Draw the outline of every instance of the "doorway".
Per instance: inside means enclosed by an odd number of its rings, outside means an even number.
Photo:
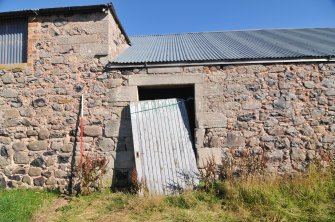
[[[195,143],[194,145],[195,137],[194,133],[195,129],[195,114],[194,91],[194,85],[188,84],[190,85],[171,85],[149,86],[139,86],[138,91],[139,101],[150,100],[169,99],[173,98],[182,99],[185,101],[185,104],[189,121],[191,132],[191,137],[194,150],[195,148]]]

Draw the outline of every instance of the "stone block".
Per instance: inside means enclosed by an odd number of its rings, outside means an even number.
[[[295,136],[298,134],[298,130],[297,132],[296,128],[292,127],[288,127],[285,131],[285,133],[286,135]]]
[[[34,178],[33,180],[34,186],[38,186],[43,187],[46,180],[44,177],[37,177],[39,178]]]
[[[98,142],[97,140],[97,145],[101,151],[102,150],[104,152],[110,152],[114,150],[115,149],[115,145],[113,140],[109,138],[99,138]]]
[[[256,137],[251,137],[248,142],[248,146],[253,147],[258,147],[260,143],[259,139]]]
[[[334,143],[335,141],[335,136],[331,135],[324,135],[322,139],[322,142],[327,143]]]
[[[33,106],[33,107],[37,108],[38,107],[42,107],[46,106],[46,100],[44,98],[41,98],[33,100],[32,104]]]
[[[70,156],[65,154],[61,155],[59,155],[58,158],[58,163],[62,164],[66,164],[69,163],[70,159]]]
[[[48,178],[45,184],[48,185],[55,185],[57,183],[57,179],[56,181],[55,177],[52,176]]]
[[[242,108],[246,110],[251,110],[260,109],[262,104],[258,101],[249,101],[247,102],[246,102],[242,104]]]
[[[10,144],[11,143],[11,139],[7,137],[0,137],[0,143],[6,144]],[[0,133],[1,135],[1,131]]]
[[[282,98],[280,99],[278,99],[274,100],[273,105],[273,106],[275,109],[279,109],[281,110],[286,108],[287,106],[286,101]]]
[[[105,56],[109,54],[109,49],[107,43],[101,43],[103,44],[95,43],[91,43],[89,44],[81,44],[79,50],[80,54],[84,56],[90,56],[88,57],[99,56]]]
[[[239,115],[237,119],[239,120],[237,121],[246,122],[252,121],[257,119],[256,115],[253,113],[246,113],[248,114]]]
[[[2,169],[9,165],[10,163],[8,159],[4,157],[0,156],[0,169]]]
[[[85,136],[94,137],[102,136],[102,127],[98,126],[85,126],[84,129],[84,134]]]
[[[13,170],[13,174],[22,174],[20,175],[25,174],[26,174],[26,169],[24,167],[20,167],[20,166],[14,169],[16,170]]]
[[[45,162],[43,158],[41,157],[37,157],[39,158],[35,158],[30,164],[31,166],[38,167],[43,167],[45,166]]]
[[[292,119],[294,127],[295,126],[302,125],[304,122],[305,124],[305,119],[302,117],[293,117]]]
[[[277,125],[277,126],[272,127],[267,129],[267,133],[270,135],[279,136],[284,135],[284,129],[281,127]]]
[[[324,116],[326,111],[323,109],[315,109],[311,112],[311,116],[313,119],[317,119],[320,118]]]
[[[64,171],[59,169],[60,170],[56,170],[55,173],[55,177],[58,178],[66,178],[67,176],[67,172]]]
[[[221,142],[221,138],[217,136],[212,136],[209,142],[209,147],[212,148],[216,148],[220,146]]]
[[[312,81],[305,81],[303,82],[304,86],[308,89],[312,89],[315,88],[315,83]]]
[[[88,43],[92,44],[96,44],[98,39],[99,39],[99,35],[95,34],[91,35],[75,35],[70,37],[68,36],[62,36],[55,38],[54,37],[54,41],[58,44],[56,45],[69,45],[78,44],[83,45]],[[91,49],[93,48],[91,45]],[[108,48],[107,45],[106,48]]]
[[[280,73],[285,72],[286,68],[283,66],[272,66],[271,68],[270,66],[268,72],[273,73]]]
[[[122,79],[106,79],[108,80],[104,80],[104,86],[109,89],[118,87],[122,87],[121,86],[124,80]]]
[[[29,162],[29,157],[27,153],[26,152],[18,151],[20,152],[15,152],[13,157],[14,163],[19,164],[28,164]]]
[[[28,145],[28,149],[32,151],[39,151],[46,150],[48,147],[48,142],[44,141],[32,141],[34,142],[30,142]]]
[[[14,119],[19,117],[20,116],[18,110],[14,109],[5,109],[7,110],[3,110],[4,114],[4,117],[5,121],[9,119]]]
[[[241,106],[241,104],[237,102],[225,102],[220,108],[223,110],[239,110]]]
[[[222,162],[222,153],[223,153],[222,149],[218,148],[202,148],[197,150],[198,152],[199,159],[198,162],[198,167],[200,168],[204,168],[207,164],[208,161],[213,158],[215,163],[218,165],[220,165]]]
[[[30,108],[22,108],[24,109],[20,109],[20,111],[19,111],[21,116],[24,117],[32,117],[34,113],[34,110]]]
[[[245,145],[245,138],[242,136],[237,135],[233,133],[228,133],[227,136],[226,144],[225,145],[230,148],[231,147],[244,147]]]
[[[203,147],[205,134],[205,129],[203,128],[198,128],[196,129],[195,130],[195,143],[196,149],[202,148]]]
[[[179,73],[183,72],[183,68],[181,67],[161,67],[163,68],[159,67],[161,68],[148,68],[147,70],[148,74],[154,74],[171,73]]]
[[[10,175],[9,174],[8,179],[16,181],[20,181],[21,180],[21,176],[19,175]]]
[[[51,149],[58,151],[63,147],[64,143],[60,141],[54,141],[56,142],[52,142],[51,147]]]
[[[42,176],[49,178],[52,174],[50,171],[44,171],[43,173],[42,171]]]
[[[119,118],[118,120],[113,120],[106,122],[105,127],[105,136],[109,138],[112,137],[123,137],[132,136],[132,133],[131,122],[129,119],[125,120],[122,120],[122,122]]]
[[[278,138],[275,142],[275,148],[278,149],[282,149],[289,148],[290,146],[290,140],[286,137],[281,137],[283,138]]]
[[[25,175],[22,177],[22,182],[27,184],[30,185],[32,184],[32,179],[29,177],[31,176]]]
[[[15,79],[12,73],[8,73],[4,74],[1,78],[4,84],[10,84],[15,83]]]
[[[45,140],[49,138],[50,134],[49,130],[45,129],[40,129],[39,133],[38,134],[39,139],[41,140]]]
[[[8,88],[6,89],[4,89],[0,94],[2,97],[7,98],[14,98],[18,97],[18,91],[14,89]]]
[[[329,90],[325,90],[324,92],[326,96],[335,96],[335,90],[331,90],[333,89]]]
[[[328,88],[335,88],[335,80],[333,79],[324,78],[321,82],[321,85]]]
[[[0,189],[6,188],[7,184],[6,186],[6,181],[4,177],[0,174]]]
[[[65,153],[67,153],[72,152],[73,148],[73,144],[65,144],[65,145],[61,147],[61,151]]]
[[[208,84],[207,87],[204,87],[204,96],[221,96],[225,90],[226,90],[224,86],[217,84]]]
[[[281,150],[273,150],[275,151],[271,151],[266,154],[266,157],[271,161],[269,162],[274,161],[282,161],[284,157],[284,152]]]
[[[122,102],[137,101],[138,96],[137,87],[135,86],[121,86],[123,87],[119,87],[110,89],[109,93],[107,93],[108,101],[111,102]]]
[[[0,147],[0,156],[7,158],[9,157],[10,153],[10,148],[9,150],[8,146],[1,146],[0,144],[1,149]]]
[[[206,128],[226,128],[227,126],[227,118],[224,114],[216,112],[205,112],[203,113],[202,114],[201,122],[199,123],[201,127]]]
[[[291,151],[291,157],[292,161],[299,161],[297,162],[305,161],[306,157],[306,151],[302,149],[297,148],[293,148]]]
[[[38,167],[30,167],[28,173],[29,175],[33,177],[40,176],[41,176],[42,169]]]
[[[195,73],[200,73],[204,71],[204,67],[202,66],[186,66],[188,67],[184,67],[184,71],[186,72]]]
[[[22,142],[16,142],[18,143],[14,143],[12,147],[15,151],[23,151],[28,147]]]

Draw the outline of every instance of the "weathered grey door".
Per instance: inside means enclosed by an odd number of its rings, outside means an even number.
[[[167,99],[163,100],[152,100],[136,102],[131,102],[130,107],[135,158],[138,180],[143,184],[150,194],[154,195],[165,194],[173,194],[188,188],[192,188],[198,184],[198,171],[195,156],[191,139],[191,133],[185,104],[183,100],[175,99]]]

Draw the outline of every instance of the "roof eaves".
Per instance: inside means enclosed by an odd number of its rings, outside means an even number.
[[[252,58],[248,59],[244,58],[245,59],[223,60],[211,60],[191,61],[169,62],[158,62],[136,63],[124,63],[110,62],[106,67],[107,69],[128,68],[154,67],[164,67],[179,66],[214,65],[223,65],[246,64],[254,64],[289,63],[296,63],[301,62],[299,63],[310,62],[335,62],[335,58],[332,56],[308,56],[306,57],[297,57],[275,58],[266,58],[258,59]]]

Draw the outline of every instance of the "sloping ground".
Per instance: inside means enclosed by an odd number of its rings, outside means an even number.
[[[33,217],[32,221],[67,221],[71,222],[82,221],[185,221],[283,221],[334,221],[335,215],[335,177],[333,173],[320,174],[315,172],[306,177],[294,179],[253,180],[234,182],[215,182],[211,187],[209,192],[199,191],[187,192],[179,196],[169,197],[139,197],[135,195],[120,193],[112,193],[108,191],[75,198],[68,202],[60,198],[56,198],[54,194],[44,192],[15,190],[11,191],[0,191],[0,221],[28,221]]]

